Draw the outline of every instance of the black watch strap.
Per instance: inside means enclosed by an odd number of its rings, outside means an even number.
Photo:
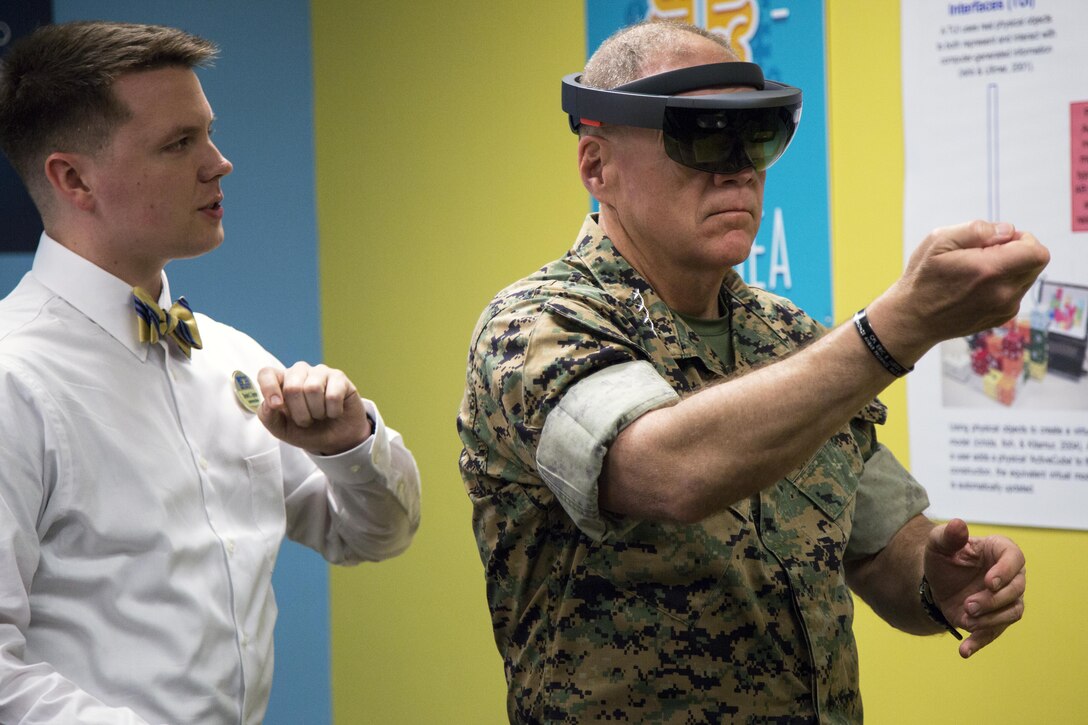
[[[929,583],[925,575],[923,575],[919,588],[919,595],[922,606],[929,618],[935,623],[943,627],[958,640],[962,640],[963,636],[957,630],[947,619],[933,598]]]

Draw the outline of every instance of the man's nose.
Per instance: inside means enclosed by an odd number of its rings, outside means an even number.
[[[730,173],[713,173],[714,181],[714,185],[722,185],[732,183],[746,184],[753,178],[756,172],[753,166],[750,163],[739,171]]]
[[[233,169],[232,163],[224,156],[220,152],[214,144],[210,143],[211,157],[201,181],[211,181],[231,173]]]

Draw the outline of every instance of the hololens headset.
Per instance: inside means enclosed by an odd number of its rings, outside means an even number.
[[[765,79],[758,64],[742,62],[725,62],[683,68],[645,77],[609,90],[593,88],[582,84],[580,74],[571,74],[562,79],[562,109],[568,113],[572,131],[578,132],[580,126],[623,125],[662,130],[666,155],[682,165],[709,173],[733,174],[750,167],[758,171],[766,170],[785,152],[799,123],[802,105],[801,89]],[[674,95],[694,90],[744,85],[755,89],[699,95]]]

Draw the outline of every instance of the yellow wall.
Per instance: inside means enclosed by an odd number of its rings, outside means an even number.
[[[324,341],[328,363],[345,368],[407,439],[421,466],[424,490],[423,524],[414,546],[397,561],[332,572],[334,713],[337,723],[504,723],[502,666],[491,637],[480,566],[469,526],[470,508],[455,466],[459,445],[453,424],[461,393],[467,340],[476,316],[494,291],[561,253],[572,240],[587,204],[574,167],[575,144],[559,108],[559,77],[580,67],[585,57],[583,0],[406,2],[313,2],[316,144]],[[916,639],[890,630],[859,605],[858,627],[866,708],[870,722],[1075,722],[1088,712],[1088,698],[1072,653],[1085,648],[1088,632],[1077,624],[1086,586],[1075,563],[1084,535],[1019,529],[1011,532],[1028,554],[1031,573],[1028,619],[970,662],[962,662],[950,637]],[[828,9],[836,315],[841,321],[890,283],[901,263],[902,136],[899,101],[898,3],[834,0]],[[887,394],[895,420],[884,438],[906,457],[905,402],[901,386]]]
[[[412,2],[393,0],[386,2],[313,2],[317,181],[325,346],[328,362],[346,369],[367,395],[376,398],[389,422],[403,432],[421,467],[424,493],[422,526],[414,545],[400,559],[355,570],[333,570],[331,580],[334,715],[338,724],[497,723],[505,721],[503,668],[492,638],[481,565],[470,528],[471,509],[456,467],[460,447],[454,424],[462,390],[469,335],[477,316],[494,292],[561,253],[572,241],[589,206],[575,171],[575,141],[559,108],[560,78],[585,63],[582,0]]]

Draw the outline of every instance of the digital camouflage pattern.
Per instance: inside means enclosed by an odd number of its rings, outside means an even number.
[[[805,464],[764,492],[694,525],[644,522],[597,543],[577,529],[537,473],[534,457],[546,417],[571,385],[608,364],[647,359],[681,396],[720,380],[731,368],[682,323],[617,251],[590,217],[569,254],[499,293],[483,314],[472,337],[466,390],[457,425],[462,439],[461,471],[474,507],[473,524],[486,575],[487,597],[509,687],[508,710],[512,723],[581,723],[614,720],[650,723],[761,722],[856,722],[862,720],[856,649],[851,630],[853,607],[842,571],[860,473],[875,444],[872,423],[883,422],[885,409],[875,401]],[[732,318],[736,374],[789,354],[818,336],[821,328],[786,300],[749,288],[731,270],[722,293]]]

